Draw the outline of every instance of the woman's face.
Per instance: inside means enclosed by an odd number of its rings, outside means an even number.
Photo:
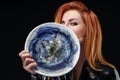
[[[61,23],[62,24],[73,30],[74,32],[77,36],[81,43],[83,41],[85,32],[85,26],[80,13],[78,11],[74,10],[70,10],[66,12],[63,14],[63,15]]]

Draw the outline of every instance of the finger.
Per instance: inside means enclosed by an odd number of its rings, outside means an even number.
[[[31,58],[31,55],[28,53],[23,54],[21,55],[22,61],[23,62],[24,62],[26,58]]]
[[[37,63],[33,60],[35,59],[29,58],[25,58],[24,63],[23,61],[23,66],[26,66],[30,64],[31,63]]]
[[[35,63],[30,63],[30,64],[24,67],[24,69],[32,74],[35,74],[36,73],[33,68],[37,66],[38,65],[34,62]]]
[[[23,54],[30,52],[27,50],[22,50],[19,54],[20,58],[22,55]]]

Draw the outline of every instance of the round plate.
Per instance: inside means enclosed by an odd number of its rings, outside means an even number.
[[[80,45],[79,41],[77,37],[72,30],[65,26],[61,24],[52,22],[46,22],[48,23],[44,23],[40,25],[39,25],[32,30],[27,37],[25,43],[25,49],[29,51],[32,56],[32,58],[36,61],[37,65],[34,70],[39,74],[47,76],[55,77],[56,76],[60,76],[65,74],[71,71],[75,66],[78,61],[80,53]]]

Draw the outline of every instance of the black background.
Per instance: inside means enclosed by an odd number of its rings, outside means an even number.
[[[5,2],[0,2],[0,37],[1,43],[0,62],[1,62],[0,65],[1,68],[0,73],[2,74],[1,78],[2,77],[7,80],[30,80],[30,74],[23,69],[21,60],[18,55],[20,51],[24,49],[24,43],[27,36],[32,29],[40,24],[47,22],[53,22],[54,20],[54,16],[55,12],[58,8],[60,6],[64,3],[72,0],[70,0],[64,1],[66,0],[47,0],[42,2],[42,0],[36,1],[32,1],[34,0],[30,1],[26,1],[22,2],[18,1],[11,2],[13,1]],[[103,54],[107,61],[111,62],[114,66],[115,65],[119,72],[120,72],[120,60],[119,56],[120,52],[119,45],[120,41],[119,39],[120,29],[119,31],[120,15],[119,2],[114,0],[115,1],[111,0],[106,1],[104,0],[81,0],[87,7],[95,12],[98,17],[100,21],[102,26],[103,36],[103,42],[102,46],[103,50]]]

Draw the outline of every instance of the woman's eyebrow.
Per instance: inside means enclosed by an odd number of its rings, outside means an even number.
[[[79,21],[77,18],[73,18],[68,21],[77,20]]]

